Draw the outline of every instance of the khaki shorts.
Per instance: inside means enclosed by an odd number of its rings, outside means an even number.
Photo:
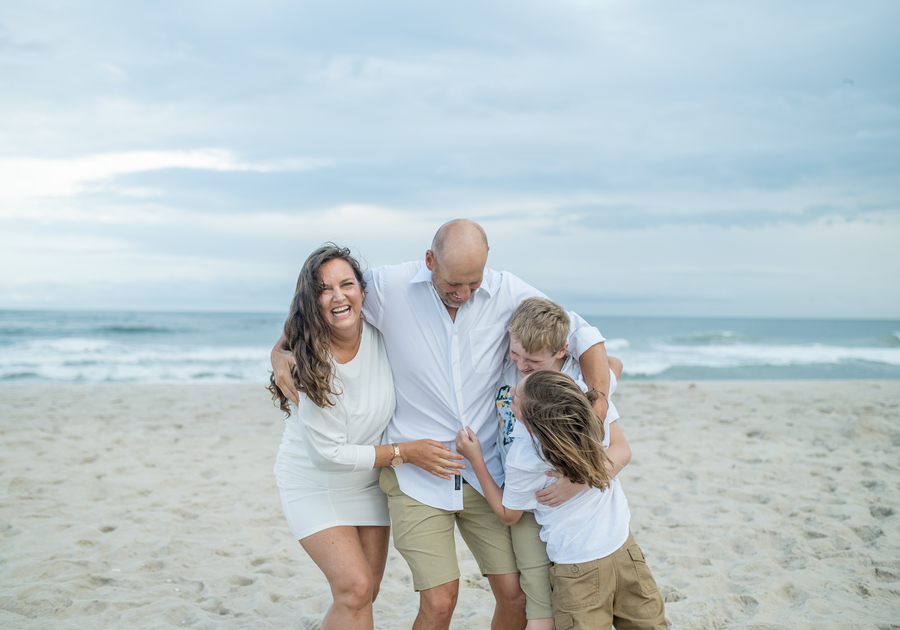
[[[549,571],[551,564],[546,551],[546,543],[540,539],[541,527],[536,521],[533,513],[525,511],[518,522],[510,527],[510,531],[517,565],[520,573],[520,585],[526,596],[526,616],[528,620],[537,619],[546,619],[552,617],[550,580]]]
[[[380,474],[380,486],[388,498],[394,545],[407,562],[411,570],[415,591],[426,590],[459,579],[460,575],[456,554],[454,524],[458,526],[460,533],[473,555],[483,575],[497,575],[518,573],[508,527],[502,524],[484,497],[468,484],[463,484],[463,500],[465,508],[460,511],[446,511],[426,505],[401,492],[394,470],[386,466]]]
[[[612,627],[633,630],[643,629],[662,630],[667,628],[662,597],[642,553],[630,532],[625,544],[612,554],[598,560],[575,564],[556,564],[550,570],[555,630],[589,630]]]

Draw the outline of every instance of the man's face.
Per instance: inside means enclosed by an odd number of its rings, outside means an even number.
[[[534,372],[549,369],[551,368],[556,360],[562,358],[565,354],[565,347],[557,352],[546,350],[535,353],[528,353],[517,338],[511,335],[509,355],[511,360],[516,366],[520,376],[526,376]]]
[[[484,271],[483,265],[474,264],[446,265],[439,264],[430,251],[426,255],[426,262],[432,273],[432,283],[444,305],[452,309],[457,309],[463,306],[482,283]]]

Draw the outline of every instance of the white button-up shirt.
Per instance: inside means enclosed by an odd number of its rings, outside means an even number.
[[[441,441],[454,451],[457,432],[468,425],[479,437],[488,470],[500,486],[505,479],[496,443],[497,421],[494,403],[495,390],[508,350],[507,323],[516,308],[524,298],[546,296],[508,272],[499,272],[485,268],[482,284],[458,311],[454,322],[432,285],[432,275],[422,260],[394,266],[379,267],[364,273],[367,286],[363,310],[367,321],[381,330],[393,374],[396,394],[396,410],[385,431],[384,444],[428,438]],[[443,480],[413,465],[403,465],[396,469],[400,490],[418,501],[439,509],[458,510],[463,508],[460,479]],[[570,312],[569,352],[577,358],[587,349],[605,340],[601,334],[576,314]],[[475,473],[469,467],[462,472],[466,481],[483,494]]]

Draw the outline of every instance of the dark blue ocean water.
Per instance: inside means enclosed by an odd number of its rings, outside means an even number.
[[[283,313],[207,313],[0,311],[0,382],[267,382],[268,353],[281,331]],[[900,378],[900,320],[813,320],[587,317],[607,338],[608,353],[620,357],[625,364],[625,379],[777,379]]]

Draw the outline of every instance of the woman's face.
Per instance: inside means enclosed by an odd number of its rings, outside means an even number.
[[[320,313],[333,335],[346,336],[357,334],[363,299],[362,291],[352,268],[345,260],[335,259],[324,264],[320,269],[320,278],[324,288],[319,298]]]

